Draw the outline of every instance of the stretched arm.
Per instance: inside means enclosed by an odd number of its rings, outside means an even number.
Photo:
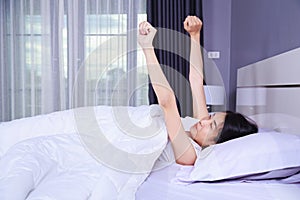
[[[147,22],[142,22],[139,27],[140,28],[138,37],[138,41],[144,52],[146,59],[148,71],[154,90],[157,96],[159,105],[161,106],[164,112],[164,116],[169,138],[170,139],[177,163],[185,165],[193,165],[196,159],[196,153],[192,145],[190,140],[187,135],[186,135],[182,125],[180,116],[176,105],[176,101],[174,93],[169,84],[160,66],[154,51],[152,44],[153,39],[157,31]]]
[[[190,60],[190,73],[189,78],[191,87],[193,103],[193,117],[198,119],[200,120],[209,115],[207,110],[204,90],[203,83],[203,62],[201,50],[200,45],[200,32],[202,27],[202,23],[200,19],[198,17],[194,16],[189,16],[185,19],[184,24],[184,28],[189,34],[191,39]]]

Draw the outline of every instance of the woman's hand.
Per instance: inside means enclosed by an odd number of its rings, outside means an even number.
[[[153,47],[152,43],[154,38],[157,31],[149,22],[144,21],[139,24],[139,28],[138,41],[139,45],[144,49],[149,48],[153,48]]]
[[[190,35],[191,36],[200,36],[200,32],[202,27],[202,22],[198,17],[194,16],[187,16],[184,22],[184,28]]]

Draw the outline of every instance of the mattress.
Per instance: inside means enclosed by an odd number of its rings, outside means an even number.
[[[300,184],[283,184],[273,180],[255,181],[243,181],[239,180],[214,182],[213,183],[201,182],[197,182],[189,184],[183,184],[177,181],[174,177],[176,177],[176,173],[180,170],[181,166],[176,164],[172,165],[159,170],[152,172],[145,182],[140,187],[136,194],[136,199],[139,200],[187,200],[214,199],[231,200],[235,199],[242,200],[251,200],[255,199],[264,200],[272,200],[276,199],[281,200],[299,200],[300,196]]]

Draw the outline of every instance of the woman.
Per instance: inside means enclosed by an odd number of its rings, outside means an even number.
[[[139,29],[138,41],[144,52],[146,59],[148,71],[153,87],[158,99],[158,102],[164,113],[166,126],[176,161],[178,164],[187,165],[192,165],[195,163],[199,150],[198,145],[204,147],[257,132],[257,128],[256,124],[248,120],[242,115],[238,113],[234,113],[229,111],[225,112],[220,112],[210,115],[207,110],[203,85],[203,62],[200,47],[200,33],[202,26],[201,20],[195,16],[188,16],[184,22],[184,29],[189,33],[191,40],[190,63],[190,73],[189,77],[193,100],[193,117],[199,119],[199,122],[192,126],[189,132],[184,131],[180,116],[177,107],[174,93],[162,71],[154,51],[152,44],[153,39],[156,33],[156,29],[153,28],[149,22],[140,22]]]

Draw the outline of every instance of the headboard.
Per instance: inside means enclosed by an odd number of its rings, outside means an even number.
[[[295,133],[300,134],[300,48],[298,48],[281,54],[238,69],[237,80],[237,95],[236,108],[237,112],[243,113],[256,121],[259,126],[263,128],[274,129],[281,132]]]

